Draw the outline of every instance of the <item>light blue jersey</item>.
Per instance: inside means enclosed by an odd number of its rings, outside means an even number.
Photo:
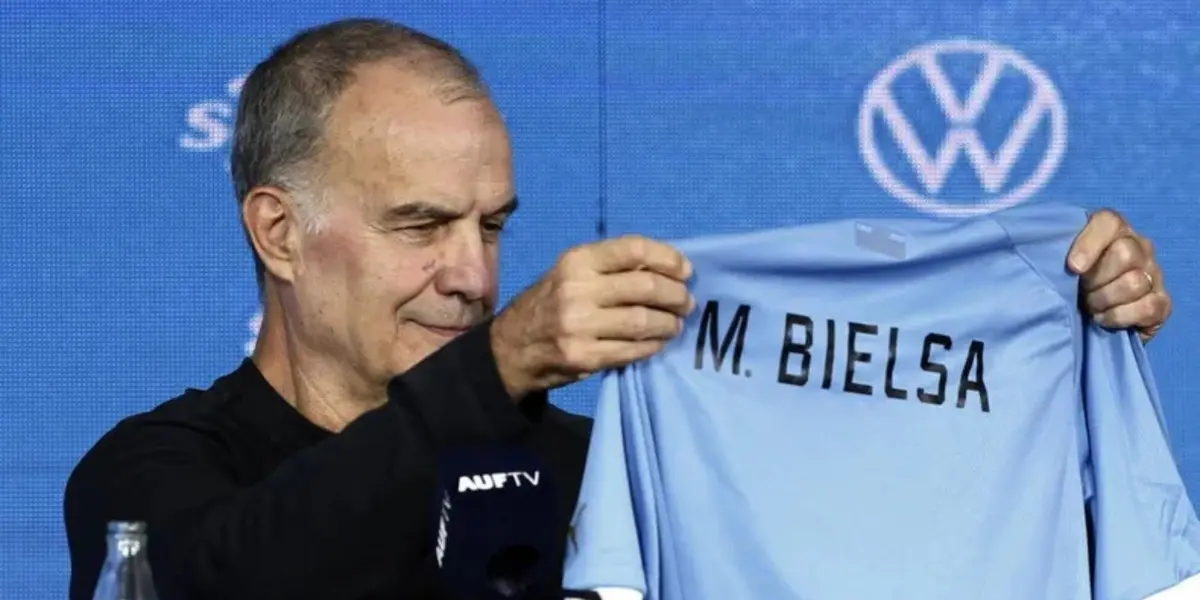
[[[632,587],[657,600],[1140,600],[1200,571],[1200,527],[1170,451],[1152,376],[1140,342],[1129,332],[1108,332],[1088,323],[1077,308],[1078,281],[1064,266],[1067,250],[1087,219],[1083,208],[1036,204],[962,221],[845,221],[677,242],[696,267],[693,289],[698,305],[681,336],[656,357],[605,377],[566,563],[566,588]],[[1095,537],[1094,558],[1089,552],[1089,520]]]

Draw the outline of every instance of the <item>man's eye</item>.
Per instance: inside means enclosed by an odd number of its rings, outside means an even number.
[[[434,221],[436,222],[431,222],[408,225],[402,228],[402,230],[418,233],[430,233],[441,227],[442,223]]]
[[[505,222],[500,221],[498,222],[488,222],[484,223],[484,228],[487,232],[492,233],[499,233],[503,231],[505,227]]]

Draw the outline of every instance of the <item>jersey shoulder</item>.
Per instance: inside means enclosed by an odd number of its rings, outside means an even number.
[[[1075,240],[1087,223],[1090,213],[1085,209],[1076,205],[1044,203],[1024,206],[991,213],[987,218],[1004,230],[1012,249],[1047,286],[1057,292],[1065,303],[1074,307],[1078,298],[1078,276],[1069,270],[1066,259]]]
[[[861,216],[743,232],[719,233],[669,240],[671,244],[707,265],[760,270],[766,264],[793,263],[828,270],[871,268],[917,262],[931,263],[942,257],[979,253],[981,249],[1046,243],[1069,243],[1085,226],[1089,214],[1087,209],[1068,203],[1040,202],[957,219],[922,217],[880,218]]]

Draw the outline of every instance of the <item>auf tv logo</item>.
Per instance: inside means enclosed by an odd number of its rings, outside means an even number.
[[[180,148],[191,151],[213,151],[227,145],[232,135],[237,101],[247,76],[240,76],[227,82],[225,88],[226,98],[204,100],[189,107],[185,116],[187,131],[181,134],[178,141]]]

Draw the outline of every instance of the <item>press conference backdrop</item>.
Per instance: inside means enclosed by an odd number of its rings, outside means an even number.
[[[878,0],[860,2],[565,0],[455,0],[402,2],[245,0],[233,3],[138,0],[4,0],[0,5],[0,219],[0,323],[0,599],[61,599],[69,572],[60,509],[64,480],[78,457],[114,422],[232,369],[252,345],[259,319],[251,259],[241,233],[226,166],[234,107],[242,78],[273,46],[303,27],[346,16],[384,16],[422,28],[461,47],[482,68],[511,127],[522,208],[503,246],[503,294],[508,300],[572,244],[630,232],[673,238],[860,216],[958,217],[1022,203],[1055,200],[1118,208],[1155,241],[1176,301],[1175,316],[1150,350],[1176,449],[1193,497],[1200,496],[1200,329],[1196,231],[1200,182],[1200,5],[1190,0],[1060,1]],[[553,394],[556,404],[590,415],[595,380]]]

